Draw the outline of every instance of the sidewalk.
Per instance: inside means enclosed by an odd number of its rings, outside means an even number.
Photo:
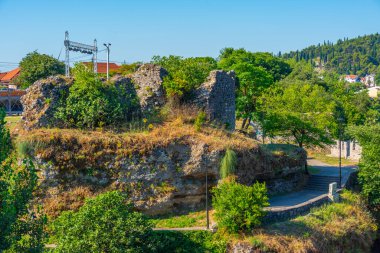
[[[295,206],[313,199],[326,194],[327,192],[318,191],[310,190],[303,190],[294,192],[282,195],[271,197],[269,201],[270,203],[270,208],[285,207]],[[314,159],[308,159],[308,165],[314,167],[318,171],[312,175],[325,176],[332,176],[339,177],[339,166],[333,166]],[[355,166],[342,166],[342,186],[344,186],[352,172],[356,171],[357,167]]]

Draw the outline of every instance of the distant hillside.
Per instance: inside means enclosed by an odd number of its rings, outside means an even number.
[[[285,59],[294,59],[297,61],[305,60],[313,63],[317,67],[325,69],[334,70],[340,74],[354,74],[363,75],[373,73],[380,73],[380,34],[377,33],[372,35],[360,36],[354,39],[348,39],[338,40],[336,44],[328,41],[316,46],[311,46],[299,51],[294,51],[281,55]]]

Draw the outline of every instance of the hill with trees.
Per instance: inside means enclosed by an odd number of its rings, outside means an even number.
[[[380,34],[376,33],[371,35],[362,36],[352,39],[339,39],[335,44],[329,41],[316,45],[310,46],[302,50],[293,51],[282,55],[279,52],[279,56],[285,59],[293,59],[298,62],[301,61],[306,61],[312,63],[315,67],[319,67],[328,70],[333,70],[340,74],[356,74],[362,76],[367,74],[380,73]]]

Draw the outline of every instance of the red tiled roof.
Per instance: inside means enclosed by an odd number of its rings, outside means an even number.
[[[0,81],[4,82],[8,82],[15,78],[20,72],[20,68],[16,68],[16,69],[10,71],[5,74],[0,80]]]
[[[22,90],[11,90],[8,95],[8,92],[7,90],[4,91],[0,91],[0,97],[5,97],[9,96],[7,95],[12,96],[10,97],[15,96],[13,97],[18,96],[22,96],[26,94],[26,91]]]
[[[8,73],[6,72],[2,73],[0,73],[0,80]]]
[[[346,78],[355,79],[359,78],[358,77],[357,75],[346,75]]]
[[[100,73],[105,73],[103,74],[107,73],[107,63],[97,63],[97,72]],[[114,63],[109,63],[109,68],[110,72],[111,70],[115,70],[119,68],[120,68],[120,66]],[[82,63],[86,65],[87,66],[91,66],[92,64],[92,62],[84,62]]]

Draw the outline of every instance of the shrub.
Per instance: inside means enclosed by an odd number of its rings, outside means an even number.
[[[196,131],[200,131],[202,127],[206,121],[206,116],[205,112],[201,111],[202,112],[199,112],[194,123],[194,128],[195,126]]]
[[[235,152],[232,149],[228,148],[224,156],[221,161],[220,168],[220,177],[223,179],[233,174],[235,171],[237,163],[237,156]]]
[[[215,217],[219,227],[230,233],[237,233],[237,232],[251,229],[261,224],[261,219],[265,214],[263,208],[269,205],[265,183],[256,183],[251,186],[248,186],[237,183],[234,177],[229,177],[221,182],[213,191],[214,197],[213,202],[213,206],[215,210]]]
[[[0,163],[7,157],[10,151],[11,147],[11,143],[9,131],[6,127],[5,124],[6,126],[5,118],[6,114],[3,108],[0,108]]]
[[[148,220],[140,213],[133,211],[131,204],[124,204],[125,198],[120,192],[112,191],[87,200],[83,206],[77,212],[69,211],[63,213],[53,224],[52,229],[57,239],[57,252],[81,252],[83,253],[90,252],[149,252],[151,246],[150,241],[152,226]]]
[[[97,78],[95,74],[91,72],[83,65],[77,65],[73,70],[75,80],[74,84],[70,87],[70,93],[65,103],[60,106],[54,116],[64,122],[70,127],[91,128],[101,127],[111,125],[118,125],[123,122],[125,122],[137,105],[138,100],[135,94],[131,94],[126,91],[125,87],[117,87],[111,84],[105,85]]]
[[[152,62],[159,65],[163,67],[168,71],[169,75],[164,78],[163,85],[167,93],[168,97],[174,97],[181,98],[189,94],[193,90],[197,88],[205,81],[211,70],[216,69],[217,65],[215,59],[208,57],[183,58],[178,56],[172,56],[167,57],[163,57],[157,56],[153,57]]]
[[[33,213],[28,211],[29,207],[29,203],[32,198],[35,187],[37,183],[37,174],[32,162],[28,160],[18,161],[16,156],[12,155],[0,165],[0,197],[1,201],[0,206],[0,252],[42,252],[43,248],[43,240],[45,236],[43,229],[46,222],[45,216],[39,213]]]

